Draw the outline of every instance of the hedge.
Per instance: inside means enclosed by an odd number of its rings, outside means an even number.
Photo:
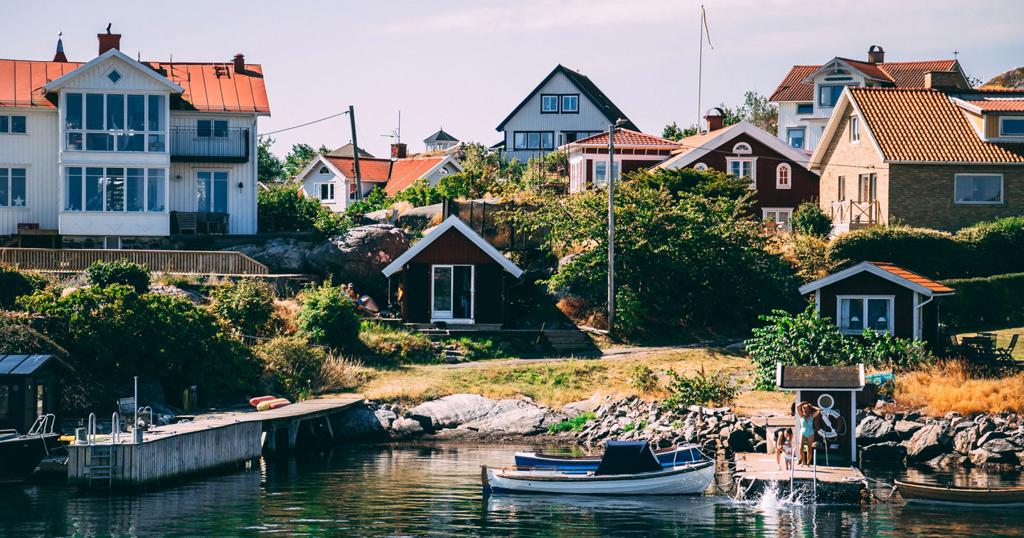
[[[946,280],[942,282],[956,290],[955,295],[943,298],[940,307],[940,318],[952,332],[965,332],[973,330],[984,330],[1024,325],[1024,301],[1019,300],[1024,296],[1024,273],[1014,273],[985,277]]]
[[[962,229],[956,234],[956,238],[967,245],[969,249],[967,258],[969,271],[958,276],[981,276],[998,275],[1024,271],[1024,217],[1009,217],[992,221],[979,223],[971,227]]]

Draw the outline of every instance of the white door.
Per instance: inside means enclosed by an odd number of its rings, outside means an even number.
[[[455,322],[472,323],[474,318],[474,310],[475,274],[474,267],[470,265],[433,265],[431,279],[431,320],[443,320]]]

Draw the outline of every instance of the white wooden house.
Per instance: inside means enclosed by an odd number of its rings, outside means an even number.
[[[257,218],[257,118],[270,114],[261,66],[246,63],[240,53],[231,61],[211,63],[140,62],[119,51],[120,34],[99,34],[99,55],[85,63],[68,62],[60,45],[53,61],[0,60],[0,119],[0,156],[0,236],[32,231],[60,235],[65,246],[145,247],[148,239],[182,233],[255,234]]]

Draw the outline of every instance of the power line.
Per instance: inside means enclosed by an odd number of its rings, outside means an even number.
[[[258,136],[267,136],[291,130],[307,126],[328,120],[337,117],[348,114],[348,111],[344,111],[311,121],[305,123],[261,134]]]
[[[675,141],[678,145],[691,150],[705,150],[711,153],[719,153],[740,158],[746,157],[744,155],[739,155],[731,151],[724,150],[717,147],[711,147],[695,145],[690,145]],[[786,158],[757,155],[756,159],[786,162],[793,162],[799,164],[811,164],[810,157],[805,160],[790,159]],[[865,169],[876,169],[875,165],[849,164],[844,164],[829,162],[828,165],[832,166]]]

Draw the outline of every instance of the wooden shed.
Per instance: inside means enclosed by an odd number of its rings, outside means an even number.
[[[13,429],[22,433],[26,433],[38,416],[49,414],[59,415],[61,396],[61,381],[64,374],[72,369],[55,355],[0,355],[0,429]]]
[[[852,465],[856,464],[857,457],[856,438],[856,394],[864,388],[865,382],[863,364],[841,367],[784,365],[778,362],[776,376],[777,388],[795,392],[795,405],[807,402],[821,409],[821,414],[815,421],[816,440],[818,444],[819,464],[834,465],[847,461]],[[794,415],[795,429],[794,438],[800,435],[798,421]]]
[[[456,216],[450,216],[404,253],[382,270],[383,274],[390,279],[398,274],[398,296],[403,322],[418,323],[475,325],[480,324],[503,326],[508,320],[508,288],[510,279],[518,279],[524,271],[520,268]]]
[[[803,295],[814,293],[816,309],[820,316],[833,318],[842,332],[852,335],[862,334],[865,329],[888,333],[901,338],[926,341],[934,350],[940,341],[939,326],[939,298],[955,294],[954,290],[938,282],[887,262],[870,262],[866,261],[804,285],[799,289]]]

